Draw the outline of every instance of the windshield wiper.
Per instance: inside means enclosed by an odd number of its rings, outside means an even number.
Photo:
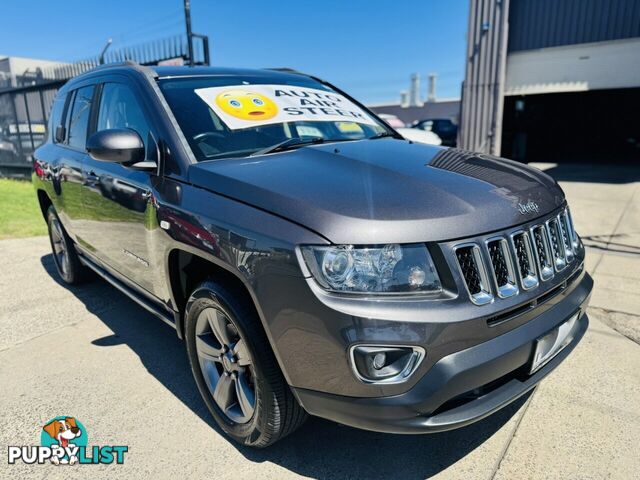
[[[293,137],[273,145],[257,151],[248,156],[255,156],[278,152],[283,151],[297,147],[316,144],[324,143],[325,139],[321,137],[316,137],[305,139],[298,137]]]
[[[398,138],[398,139],[403,138],[398,134],[394,132],[386,131],[384,131],[367,138],[370,140],[389,137]]]

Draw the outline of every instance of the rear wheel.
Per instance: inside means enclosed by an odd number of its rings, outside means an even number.
[[[54,207],[50,206],[47,211],[47,220],[49,236],[55,265],[59,275],[64,282],[68,284],[75,284],[80,283],[86,279],[88,273],[85,267],[81,264],[73,242],[67,234],[58,217]]]
[[[306,413],[298,404],[285,381],[277,363],[253,306],[247,303],[242,295],[213,281],[204,281],[193,293],[188,302],[185,315],[185,331],[188,354],[193,374],[203,399],[219,425],[227,434],[240,443],[256,447],[266,447],[298,428],[306,418]]]

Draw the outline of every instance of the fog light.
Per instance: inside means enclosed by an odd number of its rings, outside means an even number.
[[[366,383],[399,383],[405,381],[415,372],[425,355],[424,349],[416,346],[392,346],[370,345],[356,345],[351,348],[350,354],[353,371],[357,378]]]
[[[376,370],[380,370],[381,369],[385,366],[386,360],[386,354],[383,352],[379,353],[377,353],[373,358],[373,366]]]

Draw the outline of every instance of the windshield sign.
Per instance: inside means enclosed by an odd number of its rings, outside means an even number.
[[[195,93],[202,99],[231,130],[235,130],[258,126],[296,121],[331,122],[353,122],[377,127],[377,122],[356,105],[340,94],[312,88],[287,85],[260,85],[242,85],[204,88],[196,89]]]

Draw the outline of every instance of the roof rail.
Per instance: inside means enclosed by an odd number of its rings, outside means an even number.
[[[141,72],[145,73],[150,74],[154,77],[157,77],[157,73],[152,69],[148,67],[131,60],[124,60],[126,61],[105,64],[97,66],[84,73],[89,73],[97,71],[106,70],[111,68],[124,67],[128,66],[133,68]]]
[[[265,70],[275,71],[287,73],[293,73],[302,75],[309,76],[309,75],[292,68],[286,67],[275,67],[273,68],[266,68]]]

